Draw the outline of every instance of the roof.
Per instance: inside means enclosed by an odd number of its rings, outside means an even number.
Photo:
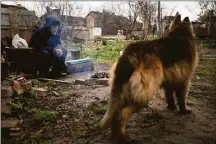
[[[17,18],[11,19],[15,22],[13,23],[18,23],[19,28],[23,28],[25,29],[30,26],[32,26],[38,21],[38,17],[36,16],[34,11],[30,11],[27,9],[23,7],[11,5],[1,4],[2,8],[1,6],[1,28],[3,28],[4,30],[4,28],[8,29],[10,28],[9,19],[9,9],[12,8],[14,9],[15,7],[14,13],[15,11],[15,14],[19,15],[20,20],[19,18],[18,20]],[[16,10],[20,9],[19,10],[19,11]]]
[[[62,21],[66,19],[67,17],[68,23],[69,25],[76,26],[85,26],[86,25],[86,21],[85,18],[81,17],[71,16],[62,15],[64,16],[61,16],[61,19]]]
[[[92,11],[90,12],[89,12],[85,18],[86,18],[91,14],[93,14],[95,16],[102,16],[104,14],[98,11]]]
[[[62,15],[64,16],[60,15],[60,10],[58,9],[55,9],[51,10],[52,11],[46,13],[39,18],[44,22],[42,23],[45,23],[46,17],[50,15],[52,15],[56,16],[59,20],[64,21],[67,19],[68,21],[68,25],[73,26],[84,26],[86,25],[86,21],[85,18],[81,17],[72,16]]]
[[[103,13],[101,12],[96,11],[92,11],[85,17],[89,17],[87,16],[92,15],[94,19],[95,25],[95,27],[100,27],[103,19],[105,18],[105,19],[109,21],[106,21],[108,25],[111,24],[115,23],[116,25],[120,25],[124,27],[126,24],[130,23],[130,21],[127,17],[120,15],[115,15],[115,13],[111,12],[103,11]],[[142,29],[142,23],[136,22],[135,25],[135,29]]]
[[[29,10],[27,8],[20,6],[22,5],[16,5],[18,6],[14,5],[9,5],[1,3],[1,8],[7,8],[12,7],[21,9],[25,10]]]
[[[163,20],[167,21],[171,21],[176,17],[174,16],[164,16]]]

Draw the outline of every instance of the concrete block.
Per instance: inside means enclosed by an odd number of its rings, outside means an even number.
[[[14,80],[14,83],[13,88],[15,92],[19,95],[23,94],[24,92],[24,91],[23,87],[22,87],[20,82],[16,80]]]
[[[1,91],[1,97],[9,97],[13,96],[14,92],[13,94],[13,87],[11,86],[2,86]]]
[[[95,79],[86,79],[85,82],[86,85],[90,85],[90,86],[95,84]]]
[[[33,87],[32,89],[36,96],[46,96],[48,94],[48,90],[45,88],[37,88]]]
[[[75,82],[75,84],[79,84],[84,85],[85,83],[85,79],[76,79]]]
[[[1,85],[4,86],[13,86],[13,81],[11,80],[5,80],[3,81],[2,81]]]
[[[20,122],[19,120],[2,120],[1,123],[1,128],[13,128],[17,126]]]
[[[32,82],[31,81],[27,81],[29,82],[24,82],[26,83],[22,84],[23,89],[26,91],[30,90],[31,88],[32,90]]]
[[[10,102],[11,104],[11,98],[2,98],[1,101],[1,113],[10,114],[11,114],[11,107]]]
[[[20,130],[22,130],[18,127],[14,128],[10,128],[10,136],[15,137],[19,137],[21,135]]]
[[[105,78],[100,78],[102,79],[96,79],[96,81],[95,81],[97,85],[101,85],[108,86],[109,84],[108,83],[109,79]]]

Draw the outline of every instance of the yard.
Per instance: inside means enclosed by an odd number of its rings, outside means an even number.
[[[14,96],[11,104],[12,108],[12,116],[2,115],[2,119],[11,119],[18,118],[21,122],[21,135],[20,139],[2,137],[2,144],[11,144],[16,142],[20,144],[35,144],[37,143],[44,144],[103,144],[109,142],[110,131],[108,130],[101,132],[99,129],[98,123],[104,115],[107,102],[109,97],[110,87],[106,86],[96,85],[89,86],[85,85],[80,85],[64,84],[53,82],[42,83],[37,80],[32,80],[34,87],[48,87],[48,94],[45,96],[38,96],[34,93],[30,91],[20,96]],[[209,59],[203,58],[200,62],[193,78],[191,88],[188,97],[188,105],[194,112],[190,115],[181,116],[173,112],[166,110],[166,105],[164,96],[162,90],[158,91],[154,99],[150,103],[148,108],[144,109],[139,113],[134,115],[128,123],[128,133],[137,139],[140,144],[165,144],[169,143],[180,144],[201,144],[206,143],[211,144],[216,143],[216,87],[215,83],[216,79],[216,59]],[[128,42],[123,41],[108,41],[106,45],[90,45],[81,53],[82,57],[91,57],[100,67],[108,67],[118,59],[119,53]],[[199,41],[198,44],[199,53],[202,55],[216,55],[216,46],[214,42],[204,41]]]

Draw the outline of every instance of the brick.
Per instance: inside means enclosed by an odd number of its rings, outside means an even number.
[[[84,85],[85,83],[85,79],[76,79],[75,82],[75,84],[80,84]]]
[[[12,131],[20,131],[20,128],[18,127],[14,127],[9,129]]]
[[[6,80],[2,81],[2,86],[13,86],[13,81],[9,80]]]
[[[14,137],[19,136],[21,135],[20,130],[20,128],[18,127],[14,127],[16,128],[10,128],[10,136]]]
[[[26,83],[22,84],[23,89],[26,91],[32,89],[32,82],[31,81],[27,81],[29,82],[24,82]]]
[[[20,121],[18,120],[2,120],[1,123],[1,128],[13,128],[17,126],[18,124],[19,126]]]
[[[85,82],[86,85],[94,85],[95,83],[95,79],[86,79]]]
[[[21,135],[20,132],[14,132],[12,133],[11,131],[10,136],[13,137],[17,137]]]
[[[37,88],[33,87],[32,89],[36,96],[46,96],[48,92],[49,91],[45,88]]]
[[[1,91],[1,97],[9,97],[13,96],[13,87],[11,86],[2,86]]]
[[[15,80],[14,83],[14,84],[13,88],[15,92],[19,95],[23,94],[24,92],[24,90],[21,85],[20,82]]]
[[[11,107],[10,102],[11,104],[11,98],[2,98],[1,101],[1,113],[10,114],[11,114]]]
[[[105,78],[100,78],[102,79],[98,79],[95,81],[97,85],[101,85],[108,86],[109,84],[108,83],[109,79]]]

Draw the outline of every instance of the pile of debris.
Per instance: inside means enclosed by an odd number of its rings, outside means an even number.
[[[14,98],[18,96],[20,96],[26,92],[33,91],[36,95],[41,96],[47,95],[47,92],[48,90],[41,88],[36,88],[32,86],[32,81],[30,80],[26,80],[24,77],[20,76],[15,76],[15,77],[2,81],[1,94],[1,112],[3,115],[2,114],[1,128],[4,134],[3,137],[7,137],[20,138],[21,134],[21,129],[20,127],[21,121],[17,119],[11,118],[12,116],[13,118],[12,107],[12,103],[15,99]]]
[[[92,78],[109,78],[109,74],[106,72],[99,72],[95,73],[95,74],[90,77]]]
[[[108,77],[109,79],[109,74],[106,72],[98,72],[94,74],[88,79],[76,79],[74,83],[77,84],[92,85],[102,85],[107,86],[109,85],[108,81],[109,81]]]
[[[31,87],[31,83],[26,81],[23,77],[19,77],[11,80],[5,80],[2,82],[1,93],[1,113],[9,116],[10,114],[11,116],[11,105],[12,97],[17,94],[17,95],[21,95],[26,90],[30,87]],[[4,133],[4,136],[19,137],[20,135],[20,120],[16,119],[10,120],[12,119],[5,119],[1,121],[1,128]]]

